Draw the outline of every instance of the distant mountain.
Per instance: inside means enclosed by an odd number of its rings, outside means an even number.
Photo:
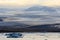
[[[0,8],[0,13],[5,13],[7,11],[15,11],[15,9],[5,8]]]
[[[60,24],[58,23],[56,24],[49,24],[37,25],[28,27],[25,29],[26,31],[35,32],[60,32]]]
[[[12,31],[16,29],[17,31],[18,29],[28,27],[29,25],[23,23],[15,22],[0,22],[0,30],[1,32],[6,31],[9,31],[7,30]],[[1,31],[1,30],[2,30],[3,31]]]
[[[60,23],[56,23],[58,24],[48,24],[38,25],[30,26],[28,27],[24,25],[24,26],[25,27],[21,26],[23,24],[19,25],[19,27],[17,26],[7,26],[9,27],[3,26],[5,27],[0,26],[0,32],[60,32]],[[1,29],[1,27],[2,27],[2,28]],[[24,28],[21,28],[22,27]]]
[[[5,13],[7,10],[7,12],[10,11],[21,11],[23,9],[19,8],[0,8],[0,13]]]
[[[47,12],[45,11],[50,12],[55,12],[56,10],[56,9],[52,7],[42,6],[33,6],[28,8],[24,11],[44,11]]]

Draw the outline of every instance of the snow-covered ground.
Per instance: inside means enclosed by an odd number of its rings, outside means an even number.
[[[39,33],[41,32],[35,33],[37,32],[33,33],[34,32],[30,33],[20,33],[24,35],[21,35],[24,37],[20,38],[5,38],[8,37],[4,35],[8,33],[0,33],[0,40],[60,40],[60,33]]]

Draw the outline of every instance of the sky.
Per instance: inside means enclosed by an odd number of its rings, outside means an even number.
[[[37,5],[50,6],[60,6],[60,0],[0,0],[0,6],[26,6]]]

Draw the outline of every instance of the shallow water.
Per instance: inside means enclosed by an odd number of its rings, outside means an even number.
[[[60,23],[60,13],[59,12],[55,12],[51,13],[47,12],[35,11],[30,12],[32,11],[29,12],[25,11],[12,11],[14,12],[9,11],[5,13],[0,13],[0,17],[3,18],[3,17],[7,17],[7,18],[3,20],[6,21],[10,22],[8,21],[13,22],[11,21],[18,22],[28,24],[34,25],[39,24],[46,24],[51,23],[49,24],[54,23]]]

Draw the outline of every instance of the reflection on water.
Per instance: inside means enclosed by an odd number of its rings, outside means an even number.
[[[7,35],[7,33],[4,35],[8,37],[6,38],[18,38],[22,37],[22,34],[18,33],[8,33]]]

